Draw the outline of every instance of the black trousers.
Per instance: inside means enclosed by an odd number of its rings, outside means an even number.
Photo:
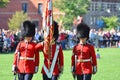
[[[48,78],[46,74],[43,74],[43,80],[58,80],[58,75],[53,75],[52,78]]]
[[[84,74],[82,75],[77,75],[77,80],[91,80],[92,74]]]
[[[0,51],[2,54],[2,47],[0,45]]]
[[[18,80],[32,80],[33,74],[31,74],[19,73],[18,76]]]

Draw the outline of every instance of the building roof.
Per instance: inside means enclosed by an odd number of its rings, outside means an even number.
[[[120,4],[120,0],[93,0],[91,1],[100,2],[119,2]]]

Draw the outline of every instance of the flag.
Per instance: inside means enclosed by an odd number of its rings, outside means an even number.
[[[51,44],[53,36],[53,29],[54,31],[53,22],[53,18],[52,5],[52,0],[46,0],[46,6],[45,4],[46,8],[45,6],[45,12],[43,16],[43,23],[44,37],[45,42],[44,47],[44,52],[49,55],[48,56],[49,60],[51,57]]]

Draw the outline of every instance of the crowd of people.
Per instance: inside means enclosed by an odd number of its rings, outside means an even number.
[[[92,44],[93,45],[95,46],[93,47],[100,48],[104,48],[113,47],[120,48],[120,31],[117,31],[113,29],[108,31],[100,30],[91,29],[90,31],[89,38],[88,42]],[[71,31],[66,30],[68,31],[62,31],[60,34],[60,40],[63,47],[63,49],[72,49],[73,48],[76,43],[77,45],[78,40],[77,39],[76,33],[74,30],[73,32]]]
[[[93,43],[95,46],[96,47],[104,48],[109,47],[116,47],[116,48],[120,47],[120,31],[117,31],[113,29],[109,31],[108,30],[106,31],[101,31],[103,30],[96,31],[93,29],[91,29],[90,36],[90,41],[93,42]]]
[[[97,48],[102,48],[113,47],[120,48],[120,31],[117,31],[113,29],[108,31],[100,30],[91,29],[90,32],[89,36],[89,40],[87,40]],[[20,31],[19,30],[15,31],[17,32],[8,30],[1,29],[0,32],[0,52],[11,52],[15,51],[16,47],[18,43],[21,39]],[[76,43],[77,45],[78,40],[76,34],[76,30],[71,31],[69,30],[61,30],[59,34],[59,38],[58,39],[61,43],[63,49],[71,49],[73,48]],[[36,28],[36,32],[34,37],[34,41],[39,42],[43,41],[43,32],[41,31],[39,32]]]
[[[19,41],[20,41],[18,35],[15,35],[17,34],[13,31],[11,31],[11,32],[7,30],[1,29],[0,32],[0,52],[6,52],[15,51],[15,49]]]
[[[21,31],[20,30],[14,31],[7,30],[1,29],[0,30],[0,53],[3,53],[14,52],[17,46],[17,44],[20,43],[18,42],[22,40],[21,33]],[[43,40],[43,38],[40,32],[39,34],[37,30],[36,31],[34,39],[36,42],[39,42]]]

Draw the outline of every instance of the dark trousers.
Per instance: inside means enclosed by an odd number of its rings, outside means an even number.
[[[52,78],[48,78],[46,74],[43,74],[43,80],[58,80],[58,75],[53,75]]]
[[[0,52],[2,52],[2,47],[0,47]]]
[[[77,80],[91,80],[91,76],[93,75],[89,74],[84,74],[82,75],[77,75]]]
[[[18,76],[18,80],[32,80],[33,74],[31,74],[19,73]]]

